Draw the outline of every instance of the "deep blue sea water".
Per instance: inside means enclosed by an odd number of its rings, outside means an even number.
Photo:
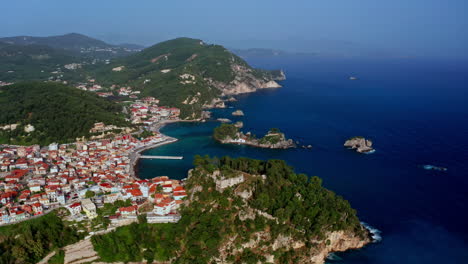
[[[179,138],[178,142],[148,151],[146,153],[161,155],[183,155],[185,160],[142,160],[139,164],[139,177],[148,178],[161,175],[184,179],[195,154],[243,156],[264,159],[285,159],[299,172],[320,176],[324,181],[324,185],[349,200],[361,219],[382,232],[382,240],[363,249],[339,254],[337,260],[329,260],[330,263],[376,263],[380,264],[411,263],[468,263],[468,63],[457,61],[402,59],[326,59],[314,57],[280,57],[272,59],[249,59],[254,66],[272,69],[281,68],[286,72],[288,79],[282,82],[283,88],[239,96],[237,102],[230,104],[230,108],[215,111],[214,117],[224,117],[245,122],[243,130],[262,135],[271,127],[278,127],[289,137],[304,143],[313,145],[313,149],[265,150],[242,146],[221,145],[211,140],[212,129],[220,123],[215,122],[171,124],[162,129],[163,133]],[[342,147],[345,139],[357,135],[368,137],[374,141],[376,153],[368,155],[359,154]],[[448,167],[446,172],[423,170],[424,164]],[[231,117],[230,113],[237,109],[243,109],[245,117]],[[356,76],[358,80],[349,80],[349,76]]]

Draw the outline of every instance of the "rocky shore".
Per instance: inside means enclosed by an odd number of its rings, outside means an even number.
[[[226,144],[248,145],[251,146],[261,148],[278,149],[282,149],[295,148],[296,146],[292,139],[288,139],[282,138],[281,140],[276,143],[272,143],[268,142],[263,143],[258,139],[230,139],[220,140],[221,143]]]
[[[327,233],[327,237],[324,241],[320,241],[317,247],[310,248],[310,252],[311,256],[303,259],[300,263],[311,264],[321,264],[325,263],[326,258],[332,253],[338,252],[342,252],[350,250],[358,249],[362,248],[368,244],[373,242],[369,232],[367,237],[362,238],[350,232],[339,231]]]

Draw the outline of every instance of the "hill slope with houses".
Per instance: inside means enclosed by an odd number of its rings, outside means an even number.
[[[144,96],[151,96],[159,99],[162,105],[169,105],[181,109],[181,119],[198,119],[201,115],[202,109],[212,107],[221,102],[221,98],[241,93],[252,92],[258,89],[281,87],[275,80],[285,79],[284,74],[280,71],[265,71],[252,68],[246,62],[223,47],[218,45],[211,45],[197,39],[179,38],[160,43],[129,56],[112,60],[110,64],[94,68],[90,73],[95,82],[105,87],[115,86],[120,87],[128,87]]]
[[[107,97],[114,96],[133,99],[149,96],[159,99],[162,105],[180,108],[182,119],[197,119],[201,117],[203,108],[224,107],[223,100],[232,95],[251,92],[261,89],[281,87],[276,81],[285,79],[285,75],[280,70],[270,71],[252,68],[241,58],[219,45],[208,44],[199,39],[179,38],[162,42],[140,51],[121,47],[126,53],[111,57],[102,55],[102,52],[118,53],[115,46],[78,34],[68,34],[63,36],[45,37],[31,37],[27,36],[0,38],[0,85],[27,80],[46,80],[60,82],[87,89],[93,87]]]

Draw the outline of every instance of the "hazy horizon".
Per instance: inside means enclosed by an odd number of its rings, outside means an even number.
[[[60,35],[74,32],[97,38],[112,44],[129,43],[148,46],[164,40],[179,37],[190,37],[202,39],[208,42],[220,44],[230,48],[269,48],[289,51],[325,54],[386,56],[399,57],[405,56],[455,58],[468,58],[468,35],[464,32],[468,25],[468,20],[465,15],[468,5],[465,1],[414,0],[410,2],[401,0],[377,3],[371,0],[339,2],[335,1],[296,1],[293,5],[276,0],[268,1],[262,0],[252,3],[243,0],[229,3],[211,0],[200,2],[186,2],[178,1],[162,3],[148,0],[142,0],[137,4],[122,0],[94,2],[87,0],[72,3],[56,0],[43,1],[33,0],[25,2],[3,3],[4,10],[9,10],[0,17],[0,23],[7,26],[0,28],[0,36],[4,37],[25,35],[32,36],[43,36]]]

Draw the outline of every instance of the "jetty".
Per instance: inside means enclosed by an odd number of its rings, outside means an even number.
[[[170,159],[179,160],[183,159],[183,156],[162,156],[146,155],[142,155],[138,157],[141,159]]]

